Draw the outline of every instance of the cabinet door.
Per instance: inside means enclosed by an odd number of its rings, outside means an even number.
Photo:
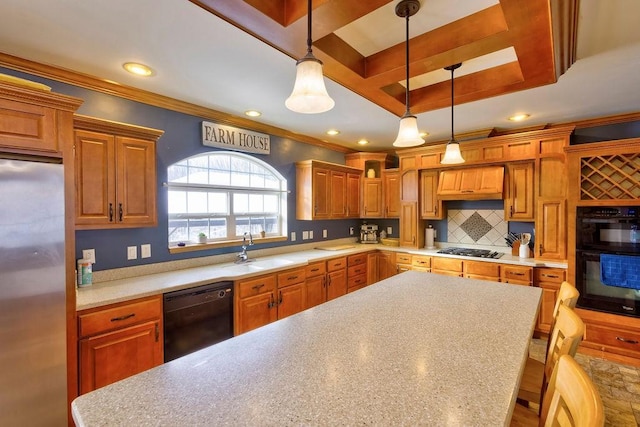
[[[278,320],[297,313],[306,309],[306,301],[305,287],[304,283],[298,283],[298,284],[287,286],[278,290]]]
[[[83,394],[115,382],[159,365],[163,363],[163,352],[162,341],[160,340],[159,321],[151,321],[93,337],[80,340],[80,393]]]
[[[396,266],[396,256],[395,252],[389,252],[383,251],[379,253],[379,266],[378,281],[383,280],[394,275],[398,273]]]
[[[367,285],[372,284],[380,280],[379,277],[379,265],[381,253],[377,252],[372,252],[367,255]]]
[[[323,303],[327,301],[327,292],[326,288],[327,280],[327,275],[322,275],[320,276],[312,277],[306,279],[306,308],[310,308]]]
[[[399,245],[405,247],[418,247],[417,230],[417,202],[401,202],[401,216],[399,226],[400,230]]]
[[[516,163],[507,165],[508,183],[507,189],[508,193],[505,202],[505,212],[506,220],[511,221],[534,221],[534,207],[533,202],[534,190],[533,163]]]
[[[382,184],[382,180],[378,178],[364,178],[363,189],[363,207],[362,218],[378,218],[383,216]]]
[[[330,171],[330,212],[330,216],[333,218],[342,218],[346,217],[347,201],[346,203],[347,191],[347,173],[340,171]]]
[[[542,332],[549,333],[550,331],[553,320],[553,311],[558,291],[558,285],[542,283],[537,284],[542,290],[541,304],[536,327],[537,330]]]
[[[400,181],[398,172],[384,172],[384,179],[383,188],[385,217],[390,218],[396,218],[400,216]]]
[[[58,147],[58,136],[56,130],[56,110],[53,108],[5,99],[1,99],[0,104],[0,146],[6,147],[10,149],[34,150],[35,154],[42,154],[42,152],[57,153],[61,152],[62,147]],[[25,98],[31,100],[30,95]]]
[[[356,218],[360,217],[361,183],[361,178],[360,174],[351,173],[347,173],[346,178],[346,203],[347,217],[352,218]]]
[[[327,301],[341,296],[347,294],[347,273],[346,269],[339,269],[341,270],[332,271],[327,274]]]
[[[155,153],[155,142],[125,137],[116,137],[116,169],[117,173],[116,180],[117,187],[116,198],[117,206],[116,215],[118,223],[127,225],[150,226],[157,224],[156,205],[156,176]]]
[[[567,225],[566,214],[566,200],[547,200],[543,199],[538,201],[536,209],[536,220],[535,257],[539,259],[560,260],[566,259],[566,229]]]
[[[238,303],[238,313],[236,329],[236,334],[240,334],[265,325],[277,320],[277,316],[276,303],[274,294],[270,292],[252,297],[240,299]]]
[[[331,205],[330,194],[331,186],[330,173],[328,169],[320,168],[313,168],[312,176],[313,210],[313,218],[316,219],[330,218],[330,203]]]
[[[424,219],[442,219],[444,214],[442,207],[442,201],[437,197],[438,181],[438,171],[430,171],[421,171],[420,176],[420,184],[421,198],[420,202],[421,212],[421,217]]]
[[[75,202],[76,224],[106,225],[115,223],[116,219],[115,182],[115,149],[113,136],[102,133],[78,130],[75,134],[75,175],[76,198]]]

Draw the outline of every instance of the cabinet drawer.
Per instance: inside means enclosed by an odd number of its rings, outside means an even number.
[[[348,259],[348,266],[350,267],[354,265],[365,264],[366,264],[367,260],[367,254],[365,253],[360,253],[362,254],[357,254],[349,256]]]
[[[463,261],[458,259],[447,258],[439,257],[433,257],[431,264],[432,270],[446,270],[456,272],[463,272]]]
[[[162,302],[161,295],[152,299],[142,300],[127,303],[78,315],[79,323],[79,335],[81,338],[121,328],[140,323],[144,321],[161,319],[162,313]]]
[[[586,323],[585,341],[599,345],[607,346],[634,352],[640,355],[640,331],[633,331],[623,330],[619,328],[612,328],[605,326]]]
[[[274,291],[276,286],[276,280],[275,275],[268,275],[264,276],[261,276],[257,278],[250,279],[237,282],[237,286],[238,292],[240,298],[244,298],[261,294]]]
[[[321,276],[325,274],[326,272],[326,265],[324,261],[323,262],[319,262],[311,264],[305,267],[305,275],[307,278]]]
[[[404,253],[397,253],[396,256],[396,262],[399,264],[411,264],[412,262],[412,255]]]
[[[363,287],[366,286],[367,282],[366,274],[361,274],[354,277],[349,277],[348,282],[348,288],[350,289],[354,288],[358,288],[358,289]]]
[[[541,282],[549,282],[561,284],[566,278],[566,270],[559,268],[534,268],[534,279],[536,283]]]
[[[491,277],[497,279],[500,277],[500,268],[499,264],[487,262],[464,261],[464,273],[475,275],[486,276]]]
[[[532,267],[525,267],[509,265],[502,265],[502,273],[501,278],[505,280],[502,281],[508,282],[512,280],[520,282],[526,282],[530,283],[532,279]]]
[[[360,265],[354,265],[349,267],[348,270],[348,276],[349,278],[362,274],[366,274],[367,270],[367,268],[366,264],[362,264]]]
[[[292,284],[301,283],[306,280],[305,272],[305,268],[301,268],[297,269],[293,269],[279,274],[277,276],[278,287],[282,287],[287,286]]]
[[[429,268],[431,265],[431,257],[427,256],[412,255],[412,266],[417,267],[425,268]]]
[[[338,270],[343,269],[347,267],[347,261],[346,257],[340,257],[342,258],[337,258],[328,260],[327,263],[327,271],[330,271],[329,272]]]

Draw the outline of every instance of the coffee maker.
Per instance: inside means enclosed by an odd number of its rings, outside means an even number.
[[[378,226],[369,224],[362,224],[360,234],[360,243],[378,243]]]

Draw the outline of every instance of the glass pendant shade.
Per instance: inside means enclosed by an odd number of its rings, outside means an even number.
[[[295,112],[309,114],[320,113],[325,112],[333,108],[335,104],[334,100],[328,95],[324,82],[322,71],[322,62],[311,55],[307,55],[297,62],[296,70],[296,78],[293,90],[289,97],[285,102],[286,107]]]
[[[459,143],[453,139],[452,141],[448,142],[446,146],[445,153],[443,159],[441,160],[441,164],[460,164],[465,162],[465,161],[461,154],[460,147]]]
[[[393,147],[412,147],[420,145],[426,142],[420,136],[417,124],[417,120],[416,116],[410,115],[406,115],[401,118],[398,135],[396,139],[393,143]]]

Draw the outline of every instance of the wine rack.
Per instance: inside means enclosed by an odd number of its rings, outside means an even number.
[[[621,200],[640,199],[640,153],[626,153],[624,154],[598,155],[589,157],[581,157],[580,200]]]

